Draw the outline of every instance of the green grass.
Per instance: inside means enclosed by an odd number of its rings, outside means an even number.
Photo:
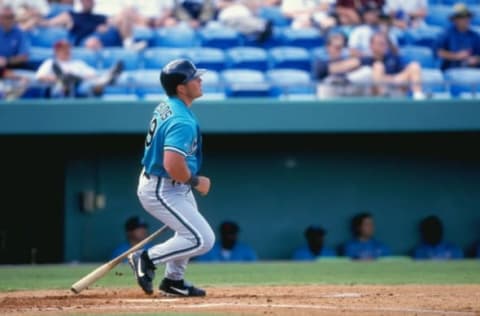
[[[187,279],[202,285],[218,286],[225,285],[275,285],[298,284],[480,284],[480,260],[472,260],[441,262],[421,262],[413,261],[407,258],[397,258],[395,259],[386,259],[374,262],[354,262],[342,259],[336,259],[314,262],[303,263],[297,262],[268,262],[248,264],[190,264],[187,273]],[[72,284],[99,265],[72,265],[0,266],[0,291],[5,291],[31,289],[69,289]],[[122,264],[97,282],[97,286],[110,287],[131,287],[136,285],[130,268],[126,264]],[[161,267],[157,270],[159,275],[164,274]]]

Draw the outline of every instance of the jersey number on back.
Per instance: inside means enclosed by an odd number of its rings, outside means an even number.
[[[145,146],[148,147],[150,146],[154,135],[157,128],[157,118],[153,118],[150,124],[149,130],[147,135],[146,137]]]

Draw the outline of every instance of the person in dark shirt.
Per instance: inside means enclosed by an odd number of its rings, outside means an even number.
[[[318,226],[311,225],[305,230],[304,235],[308,243],[300,247],[295,250],[292,257],[293,260],[314,260],[319,258],[332,257],[337,256],[334,250],[330,248],[325,246],[324,242],[324,238],[327,232],[322,228]]]
[[[416,62],[411,62],[407,65],[403,65],[398,55],[393,54],[388,52],[389,48],[388,40],[385,34],[381,32],[374,34],[370,40],[370,47],[372,52],[372,56],[362,57],[361,61],[362,65],[367,65],[372,67],[372,78],[375,85],[374,94],[383,95],[387,93],[387,85],[400,86],[410,86],[413,93],[413,99],[418,100],[426,99],[424,94],[423,94],[421,82],[421,66]]]
[[[133,23],[125,19],[117,19],[114,17],[109,17],[105,15],[92,13],[95,4],[95,0],[81,0],[82,10],[79,12],[70,11],[62,13],[51,19],[42,21],[41,25],[46,26],[59,26],[68,27],[72,42],[76,46],[84,46],[97,51],[103,47],[122,46],[136,50],[144,49],[147,43],[143,42],[135,43],[133,39]]]
[[[24,67],[28,59],[29,45],[26,34],[16,26],[14,11],[11,7],[4,5],[0,7],[0,74],[7,75],[11,69]]]
[[[258,260],[255,250],[249,245],[238,240],[238,234],[240,229],[237,223],[230,221],[226,221],[220,224],[220,240],[216,242],[211,250],[196,259],[200,262],[252,262]]]
[[[440,68],[444,70],[455,67],[480,67],[480,35],[471,29],[471,20],[473,13],[463,4],[458,4],[454,6],[453,12],[450,16],[450,20],[452,21],[452,25],[448,27],[444,33],[440,35],[435,44],[435,52],[441,60]]]
[[[124,229],[125,231],[126,241],[118,245],[113,251],[111,255],[112,259],[120,255],[143,240],[148,237],[148,225],[141,217],[137,216],[131,216],[125,223]],[[146,244],[143,249],[147,249],[151,247],[151,244]],[[126,257],[123,262],[127,262]]]
[[[431,215],[425,218],[421,221],[419,226],[421,237],[421,242],[414,250],[413,255],[414,259],[439,259],[443,260],[448,259],[460,259],[464,257],[463,251],[458,247],[443,240],[443,225],[439,217]]]
[[[372,215],[368,213],[361,213],[354,216],[352,220],[351,227],[352,233],[354,237],[353,239],[345,244],[344,249],[345,255],[354,260],[371,260],[390,255],[391,252],[389,248],[381,242],[374,238],[375,227]]]

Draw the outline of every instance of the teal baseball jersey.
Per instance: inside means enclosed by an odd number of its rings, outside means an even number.
[[[146,173],[160,177],[170,178],[163,165],[164,152],[165,150],[177,152],[185,157],[189,169],[192,175],[196,175],[200,170],[202,163],[202,142],[200,130],[195,116],[189,108],[179,99],[175,97],[171,97],[165,101],[163,101],[155,108],[148,133],[145,142],[145,146],[144,155],[142,161]]]

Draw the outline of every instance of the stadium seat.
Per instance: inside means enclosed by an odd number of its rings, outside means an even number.
[[[118,77],[114,85],[110,85],[104,88],[104,92],[101,99],[108,100],[114,100],[116,101],[127,100],[131,101],[139,99],[135,92],[134,79],[133,77],[134,71],[125,71]]]
[[[139,98],[148,100],[159,99],[165,97],[165,93],[160,83],[160,74],[158,70],[152,70],[146,69],[144,70],[138,70],[132,73],[132,76],[135,88],[135,91]]]
[[[158,29],[153,37],[152,46],[163,47],[180,47],[178,48],[187,47],[192,47],[198,45],[198,41],[194,30],[189,27],[181,25],[181,26],[166,27]]]
[[[280,47],[274,47],[269,50],[269,57],[273,68],[291,68],[304,70],[309,71],[311,70],[311,60],[310,53],[306,49],[299,47],[291,47],[284,46]]]
[[[205,27],[199,31],[199,35],[200,41],[202,46],[207,47],[211,47],[225,49],[241,45],[242,43],[240,34],[236,31],[230,28],[228,28],[223,26],[215,25]]]
[[[480,91],[480,69],[468,68],[453,68],[445,70],[445,79],[450,86],[450,91],[453,97],[468,98],[478,98]]]
[[[262,6],[259,11],[258,13],[259,17],[272,22],[274,26],[289,26],[291,23],[291,19],[287,17],[282,13],[281,9],[277,6]]]
[[[423,90],[426,95],[431,95],[434,99],[445,98],[450,98],[450,93],[445,80],[442,72],[437,68],[423,68],[422,71],[422,84]]]
[[[32,46],[29,50],[29,57],[27,63],[27,68],[33,70],[37,70],[38,68],[44,60],[48,59],[53,57],[53,49],[51,48],[39,47]]]
[[[405,42],[409,45],[432,47],[437,39],[444,30],[444,28],[439,26],[426,26],[421,28],[408,30],[405,35]]]
[[[264,49],[255,47],[234,47],[226,50],[227,63],[229,68],[244,69],[249,69],[260,70],[265,71],[268,67],[268,60],[266,51]]]
[[[152,47],[155,34],[155,33],[152,29],[148,27],[143,27],[137,26],[133,28],[133,35],[134,41],[138,42],[139,41],[146,41],[150,47],[151,45]]]
[[[202,100],[220,100],[225,98],[225,90],[223,85],[220,80],[220,74],[216,71],[210,70],[202,75],[202,89],[203,93]]]
[[[452,11],[452,7],[449,5],[430,5],[428,8],[428,13],[425,19],[425,21],[428,25],[439,26],[444,27],[450,24],[449,15],[450,15]]]
[[[30,31],[29,34],[30,41],[30,45],[40,47],[44,47],[51,48],[57,41],[62,40],[68,40],[69,36],[68,32],[65,28],[57,27],[40,27]]]
[[[52,18],[64,12],[72,11],[74,9],[73,5],[69,4],[63,4],[54,2],[50,2],[49,4],[50,10],[47,16],[45,17],[48,19]]]
[[[323,37],[321,35],[318,29],[311,27],[313,28],[308,28],[298,29],[288,28],[284,29],[281,35],[283,45],[288,46],[298,46],[306,48],[312,48],[318,46],[322,46],[324,43]]]
[[[95,68],[98,68],[100,64],[100,57],[99,57],[97,52],[92,51],[91,49],[80,47],[74,47],[72,50],[72,58],[74,59],[78,59],[82,60],[88,64],[89,65]]]
[[[184,57],[186,50],[182,48],[164,48],[157,47],[153,48],[150,48],[144,51],[142,60],[143,68],[148,69],[155,69],[159,70],[170,61],[174,59]]]
[[[190,49],[185,52],[185,56],[195,63],[198,68],[205,68],[211,70],[220,71],[226,69],[226,60],[224,51],[222,49],[205,47],[197,48]]]
[[[417,61],[422,67],[427,68],[434,68],[436,62],[431,48],[426,47],[422,46],[404,46],[400,48],[400,54],[399,54],[403,64],[405,65],[413,61]]]
[[[325,47],[316,47],[311,50],[311,57],[313,61],[320,60],[328,60],[329,58],[328,54]],[[342,52],[342,56],[347,57],[345,56],[349,56],[349,52],[348,48],[344,48]]]
[[[310,74],[311,73],[304,70],[292,69],[273,69],[266,72],[267,79],[272,83],[273,89],[273,95],[283,98],[294,99],[315,99],[315,84],[311,81]]]
[[[139,64],[139,57],[136,51],[128,50],[119,47],[117,48],[106,48],[102,49],[100,53],[102,69],[106,69],[112,67],[116,61],[123,61],[125,70],[134,70],[138,68]]]
[[[267,97],[272,96],[272,92],[271,85],[267,81],[263,72],[257,70],[245,69],[230,69],[222,71],[221,78],[226,85],[225,92],[227,97]]]

